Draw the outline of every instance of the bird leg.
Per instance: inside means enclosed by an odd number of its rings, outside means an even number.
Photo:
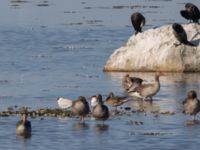
[[[198,32],[190,39],[193,40],[199,33],[200,35],[200,32]]]
[[[84,123],[84,117],[82,115],[80,118],[80,123]]]
[[[193,116],[193,121],[196,121],[196,115]]]
[[[174,43],[175,47],[179,46],[180,45],[182,44],[180,43],[176,44],[178,43]]]

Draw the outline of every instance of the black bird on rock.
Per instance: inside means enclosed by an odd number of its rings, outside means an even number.
[[[185,31],[181,25],[177,23],[175,23],[172,25],[173,33],[176,38],[176,39],[181,43],[177,45],[180,45],[182,43],[186,45],[192,46],[196,46],[187,40],[187,35]]]
[[[131,21],[134,28],[136,32],[135,31],[135,36],[138,32],[142,32],[142,28],[145,24],[145,18],[141,13],[137,12],[135,14],[134,12],[131,16]]]
[[[200,16],[200,12],[198,8],[198,7],[191,3],[186,3],[185,8],[185,10],[181,10],[180,12],[181,16],[185,18],[186,19],[191,21],[191,20],[196,23],[199,23]]]

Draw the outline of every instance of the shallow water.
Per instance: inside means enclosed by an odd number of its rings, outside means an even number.
[[[1,21],[0,26],[0,68],[1,72],[0,77],[0,111],[5,110],[11,106],[30,106],[32,109],[44,107],[57,108],[56,98],[62,96],[68,98],[75,99],[80,95],[88,97],[97,93],[101,93],[105,97],[111,91],[119,95],[123,95],[123,90],[121,84],[121,79],[125,73],[103,73],[102,69],[105,62],[111,53],[117,48],[124,44],[127,40],[134,32],[130,22],[130,16],[132,12],[139,11],[145,15],[147,23],[144,30],[170,23],[177,22],[188,22],[179,16],[179,10],[184,7],[185,0],[135,0],[137,1],[123,0],[97,1],[87,0],[83,1],[79,0],[74,1],[56,0],[43,1],[37,0],[16,1],[12,0],[5,0],[0,2],[0,9],[4,12],[0,14]],[[31,138],[27,140],[22,139],[15,136],[15,125],[19,118],[17,117],[0,118],[0,133],[1,137],[0,144],[0,149],[62,149],[67,147],[69,149],[134,149],[181,149],[183,148],[196,149],[199,144],[199,125],[189,127],[184,124],[191,117],[185,116],[181,113],[181,102],[184,98],[187,91],[193,89],[200,92],[200,73],[189,73],[185,74],[175,73],[166,73],[161,79],[161,90],[156,97],[152,107],[147,105],[148,110],[157,109],[162,112],[170,111],[175,113],[175,115],[161,115],[157,116],[151,113],[130,113],[130,115],[112,117],[106,122],[106,126],[102,128],[99,123],[89,118],[86,119],[86,126],[79,125],[77,119],[44,118],[30,119],[33,127],[33,134]],[[154,73],[132,73],[132,75],[141,77],[149,81],[153,81]],[[135,110],[141,105],[133,102],[129,104]],[[144,125],[135,125],[130,122],[141,121]],[[195,4],[200,6],[199,0],[190,0]]]

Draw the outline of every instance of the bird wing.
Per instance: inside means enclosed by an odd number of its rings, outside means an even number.
[[[72,105],[73,100],[72,102],[72,100],[63,98],[61,97],[62,98],[58,98],[57,102],[59,107],[63,109],[66,109],[71,107]]]

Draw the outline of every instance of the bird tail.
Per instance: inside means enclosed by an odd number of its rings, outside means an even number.
[[[127,99],[123,99],[122,102],[125,103],[129,101],[129,98],[125,98]]]
[[[184,44],[194,47],[197,46],[192,43],[188,41]]]
[[[140,92],[134,91],[136,92],[129,92],[128,95],[132,97],[143,98],[139,93]]]
[[[72,107],[72,103],[73,101],[69,99],[65,99],[61,97],[57,99],[58,106],[63,109],[67,109],[71,107]]]

